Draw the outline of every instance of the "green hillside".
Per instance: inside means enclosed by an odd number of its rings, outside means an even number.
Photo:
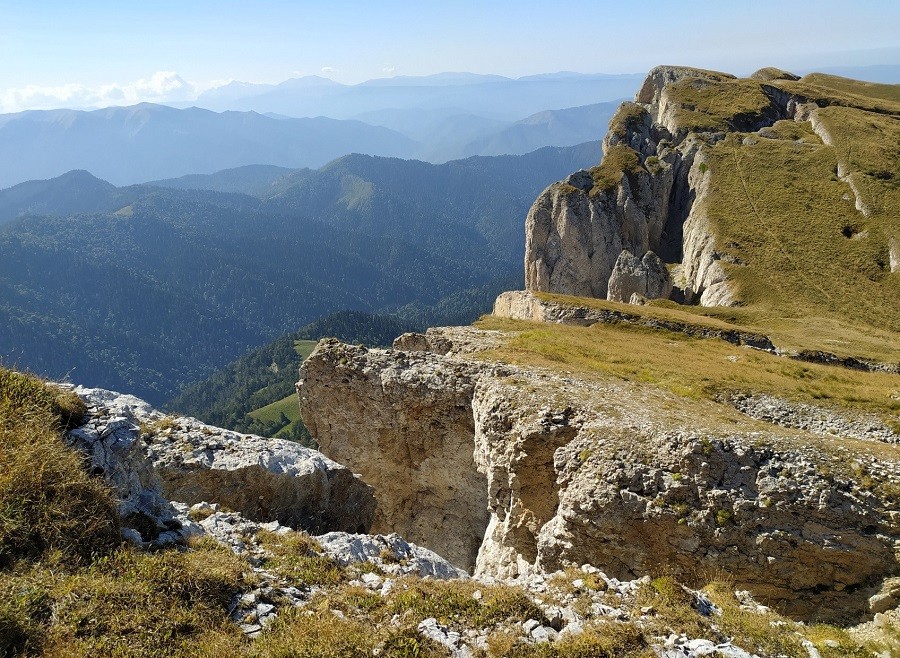
[[[59,380],[68,376],[82,384],[132,392],[158,405],[253,348],[337,310],[348,309],[370,313],[402,312],[422,322],[433,316],[432,309],[467,322],[477,316],[485,297],[493,296],[522,270],[522,222],[535,195],[551,181],[597,159],[597,144],[566,148],[548,148],[523,156],[471,158],[442,165],[357,155],[346,156],[317,171],[304,170],[286,174],[266,168],[248,168],[217,177],[215,185],[233,182],[237,189],[254,189],[277,173],[277,183],[265,198],[216,191],[138,186],[114,188],[85,174],[25,186],[0,198],[0,210],[13,219],[0,226],[0,360]]]
[[[250,351],[207,378],[189,387],[165,405],[169,411],[192,416],[214,425],[248,433],[296,440],[308,445],[314,444],[300,418],[295,389],[299,367],[321,337],[332,336],[348,342],[379,346],[389,346],[394,338],[410,328],[395,317],[374,315],[358,312],[343,311],[327,315],[297,331],[285,335],[268,344]]]

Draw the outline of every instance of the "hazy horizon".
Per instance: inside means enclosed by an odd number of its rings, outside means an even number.
[[[424,76],[453,71],[515,78],[566,71],[589,74],[640,74],[659,64],[678,64],[745,74],[766,65],[797,69],[900,64],[899,3],[880,0],[852,6],[836,1],[784,3],[762,0],[752,10],[701,0],[672,4],[660,0],[644,3],[640,9],[625,3],[592,2],[571,13],[531,0],[514,5],[496,2],[419,3],[395,0],[375,7],[355,0],[332,6],[270,0],[252,4],[206,0],[184,4],[163,0],[149,6],[90,0],[76,5],[52,0],[0,8],[0,58],[18,64],[0,72],[0,112],[69,107],[79,109],[129,105],[141,102],[182,103],[193,101],[203,92],[235,81],[273,84],[314,74],[347,85],[396,76]]]

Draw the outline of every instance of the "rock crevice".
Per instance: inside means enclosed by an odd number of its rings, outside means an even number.
[[[852,469],[839,441],[833,451],[823,450],[822,436],[765,425],[736,415],[721,423],[712,420],[730,412],[727,406],[683,400],[678,413],[670,412],[664,392],[634,384],[593,381],[532,368],[494,364],[465,356],[465,343],[475,330],[467,327],[465,336],[450,330],[431,330],[429,339],[404,338],[405,344],[454,344],[456,355],[356,348],[333,341],[322,342],[303,366],[300,390],[302,415],[326,453],[348,463],[377,489],[376,532],[398,532],[477,575],[512,578],[589,563],[620,579],[667,571],[698,581],[715,569],[730,573],[738,586],[800,618],[844,621],[861,617],[884,579],[900,570],[900,507],[880,489],[900,476],[900,465],[889,455],[854,446]]]

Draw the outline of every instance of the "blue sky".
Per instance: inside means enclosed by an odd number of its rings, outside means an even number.
[[[292,77],[317,73],[348,84],[391,75],[420,75],[444,71],[467,71],[515,76],[563,70],[612,73],[642,72],[659,63],[677,63],[746,73],[764,65],[799,68],[843,64],[900,63],[900,0],[755,2],[665,1],[626,2],[468,1],[295,2],[210,0],[26,1],[0,0],[0,110],[25,109],[14,105],[44,106],[55,98],[75,104],[87,93],[123,101],[185,97],[226,80],[277,82]]]

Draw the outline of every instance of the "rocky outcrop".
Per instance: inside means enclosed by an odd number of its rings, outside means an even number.
[[[547,188],[534,203],[526,219],[525,286],[528,290],[629,301],[632,295],[609,290],[610,277],[618,258],[624,251],[639,257],[651,250],[669,264],[680,265],[674,300],[710,306],[732,306],[742,303],[728,273],[730,267],[744,265],[724,248],[712,219],[714,213],[709,207],[714,173],[708,168],[707,153],[730,132],[759,132],[760,137],[777,137],[770,129],[779,119],[807,120],[826,145],[834,142],[821,119],[819,103],[827,105],[828,99],[811,100],[803,95],[804,86],[793,86],[797,77],[776,69],[763,69],[746,81],[726,74],[683,67],[658,67],[651,71],[632,103],[624,103],[612,120],[603,144],[603,160],[597,168],[577,173]],[[849,186],[862,217],[872,215],[872,203],[862,198],[861,172],[849,172],[847,163],[838,162],[838,177]],[[714,86],[722,87],[709,92],[709,98],[720,98],[701,111],[697,104],[697,93]],[[756,136],[748,136],[745,144],[757,143]]]
[[[192,504],[208,501],[219,503],[254,521],[278,521],[285,525],[315,532],[338,530],[365,532],[371,524],[375,503],[371,489],[348,469],[318,453],[291,442],[240,434],[206,425],[192,418],[166,416],[135,397],[104,390],[77,387],[75,391],[89,407],[88,422],[68,434],[69,440],[91,458],[93,472],[106,478],[117,493],[125,524],[140,533],[142,541],[176,541],[183,525],[169,500]]]
[[[629,383],[588,379],[521,366],[495,365],[465,357],[462,338],[455,336],[457,356],[357,348],[332,341],[322,343],[304,364],[300,392],[303,417],[325,451],[355,458],[354,467],[376,486],[378,532],[400,531],[418,542],[482,576],[517,577],[588,563],[621,580],[668,570],[687,578],[713,570],[726,571],[739,586],[801,618],[844,620],[862,615],[884,579],[900,571],[900,503],[886,492],[900,476],[900,455],[892,445],[781,428],[752,420],[723,405],[672,397],[661,390]]]
[[[598,323],[618,324],[623,323],[678,333],[701,338],[718,338],[734,345],[742,345],[774,353],[777,349],[766,335],[734,328],[693,323],[655,316],[651,314],[632,313],[613,308],[593,307],[551,298],[544,298],[528,291],[507,291],[498,296],[493,307],[493,316],[520,320],[589,326]],[[441,330],[428,330],[437,333]]]
[[[623,251],[618,257],[609,280],[607,296],[607,300],[627,303],[631,301],[632,295],[636,294],[646,299],[668,298],[672,290],[672,282],[668,271],[664,263],[650,250],[640,259],[627,251]]]
[[[363,475],[363,479],[374,487],[377,507],[371,531],[379,533],[396,532],[411,541],[430,548],[461,568],[472,569],[488,519],[486,478],[472,467],[473,438],[475,431],[471,402],[475,381],[484,366],[422,351],[369,350],[323,339],[302,366],[299,390],[302,417],[323,452]],[[444,345],[454,343],[449,337]]]
[[[139,430],[134,421],[136,416],[153,417],[156,412],[145,402],[133,396],[123,395],[100,389],[79,388],[73,389],[87,405],[87,411],[82,425],[69,431],[66,436],[66,443],[85,454],[91,474],[105,479],[112,489],[118,501],[118,513],[122,520],[123,536],[135,543],[158,546],[173,543],[180,543],[199,531],[189,523],[163,494],[161,483],[146,457]]]
[[[579,179],[553,185],[537,198],[526,219],[526,289],[605,298],[609,279],[617,259],[623,251],[642,255],[651,250],[664,255],[669,248],[668,222],[670,215],[670,198],[677,169],[682,166],[682,158],[673,151],[663,149],[655,156],[654,173],[640,167],[630,171],[615,185],[600,189],[591,181],[592,187],[587,186],[587,178],[582,174]],[[634,148],[657,152],[650,114],[635,105],[628,133],[620,137],[609,133],[604,142],[604,154],[616,149],[623,153]]]

